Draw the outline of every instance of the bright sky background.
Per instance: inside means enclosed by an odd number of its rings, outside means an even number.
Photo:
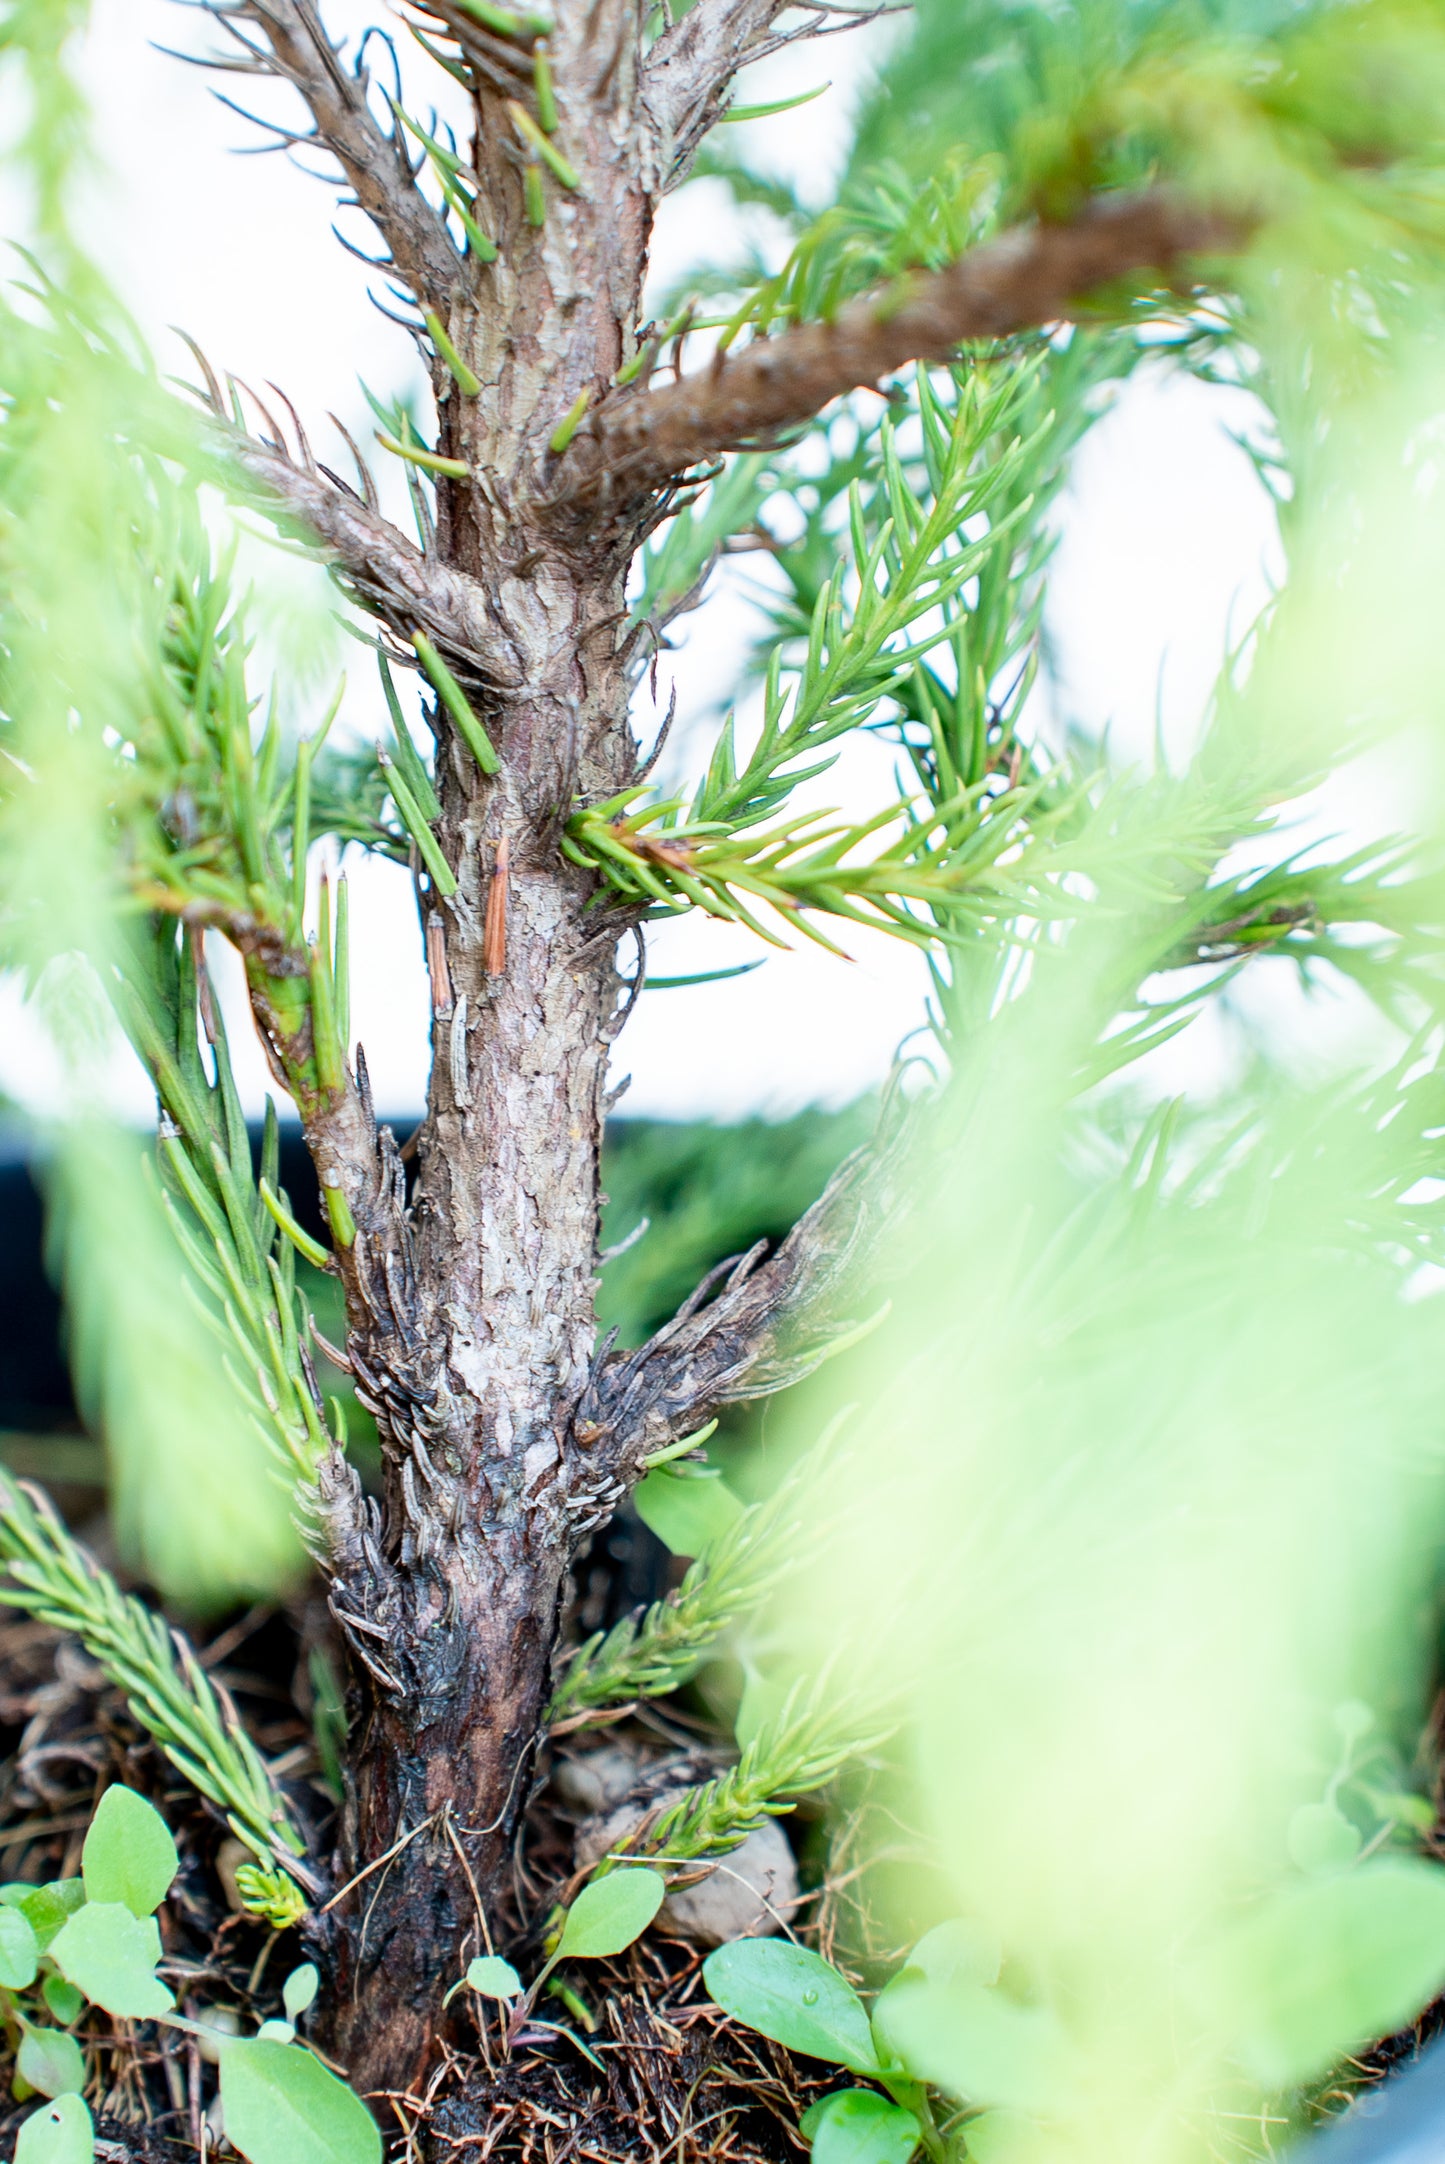
[[[171,369],[190,366],[169,325],[183,325],[218,365],[257,385],[282,384],[321,447],[329,409],[370,442],[357,376],[385,396],[422,380],[411,342],[368,302],[366,273],[331,237],[332,197],[280,157],[234,156],[261,138],[210,94],[214,84],[246,101],[249,81],[210,77],[154,50],[154,41],[200,51],[208,34],[201,16],[168,0],[97,0],[86,71],[98,109],[105,167],[90,205],[91,242]],[[1116,743],[1147,755],[1159,714],[1171,743],[1187,742],[1226,644],[1260,605],[1274,538],[1272,513],[1231,431],[1239,409],[1193,382],[1143,375],[1086,440],[1064,509],[1049,623],[1065,707],[1091,726],[1111,723]],[[917,956],[880,936],[849,938],[851,965],[805,946],[730,984],[646,995],[617,1050],[618,1071],[633,1075],[625,1110],[670,1115],[789,1111],[811,1102],[840,1103],[883,1077],[899,1041],[922,1020],[923,975]],[[404,1114],[422,1103],[427,1059],[425,982],[406,876],[352,852],[354,1015],[383,1108]],[[777,96],[831,79],[831,93],[785,118],[743,129],[749,151],[818,191],[838,158],[849,103],[870,61],[863,35],[803,47],[754,72],[746,96]],[[257,562],[277,631],[321,708],[336,668],[351,670],[346,721],[368,734],[380,728],[380,697],[364,654],[326,632],[326,596],[287,558]],[[660,673],[663,710],[676,675],[682,745],[710,713],[753,620],[737,581],[684,625]],[[737,219],[711,183],[665,207],[653,264],[661,286],[729,244]],[[0,1090],[43,1108],[56,1084],[41,1031],[0,981]],[[651,935],[651,965],[656,974],[711,968],[755,957],[755,943],[730,928],[691,919]],[[864,746],[841,767],[835,795],[858,809],[882,802],[889,770]],[[257,1110],[270,1083],[248,1030],[233,1032],[245,1096]],[[150,1101],[138,1070],[119,1056],[111,1089],[116,1102],[144,1117]],[[336,30],[378,17],[362,0],[323,0]],[[348,237],[367,239],[353,213]]]

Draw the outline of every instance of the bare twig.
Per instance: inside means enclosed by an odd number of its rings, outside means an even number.
[[[792,38],[774,40],[769,36],[773,25],[795,0],[702,0],[658,39],[648,58],[643,98],[657,132],[663,172],[675,176],[684,171],[703,136],[719,117],[727,88],[739,70]]]
[[[371,218],[390,250],[396,272],[420,302],[445,314],[452,290],[463,271],[463,261],[448,234],[443,218],[417,187],[410,161],[398,131],[386,132],[366,102],[369,79],[363,63],[348,68],[324,26],[315,0],[202,0],[241,50],[234,59],[219,57],[213,64],[242,73],[269,74],[290,84],[302,98],[313,120],[312,140],[330,152],[340,164],[360,208]],[[251,39],[241,25],[259,30],[264,44]]]
[[[290,519],[323,545],[356,598],[406,639],[422,628],[463,675],[489,685],[506,685],[511,673],[481,584],[436,556],[424,556],[396,527],[354,496],[331,484],[322,472],[302,469],[286,453],[236,433],[228,444],[238,463]]]
[[[880,1141],[850,1156],[773,1255],[765,1259],[765,1243],[711,1272],[670,1322],[636,1352],[603,1355],[579,1414],[578,1431],[592,1465],[609,1464],[624,1478],[636,1478],[646,1457],[695,1429],[724,1405],[773,1394],[814,1371],[852,1330],[846,1304],[855,1292],[859,1260],[876,1247],[907,1209],[904,1158],[913,1140],[911,1121],[891,1125]]]

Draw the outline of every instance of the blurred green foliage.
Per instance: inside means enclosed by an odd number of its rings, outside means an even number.
[[[758,728],[721,727],[690,795],[576,807],[564,846],[637,906],[720,909],[774,937],[868,908],[929,952],[934,1079],[918,1208],[894,1246],[895,1310],[854,1366],[847,1450],[812,1442],[820,1391],[796,1417],[817,1502],[781,1564],[767,1507],[725,1509],[676,1594],[597,1638],[561,1687],[596,1722],[721,1658],[742,1681],[735,1761],[670,1804],[650,1832],[686,1859],[719,1854],[858,1758],[853,1855],[826,1892],[833,1943],[880,1981],[905,1953],[892,2037],[913,2088],[894,2104],[936,2157],[1200,2164],[1303,2121],[1329,2067],[1445,1983],[1439,1865],[1414,1852],[1435,1829],[1427,1711],[1442,1533],[1445,721],[1438,643],[1445,243],[1445,9],[1435,0],[1269,5],[923,0],[863,106],[843,190],[820,207],[723,151],[705,167],[781,220],[786,257],[711,267],[725,341],[824,317],[865,284],[945,261],[1019,217],[1068,218],[1095,190],[1162,183],[1229,215],[1241,249],[1209,291],[1134,281],[1075,326],[974,348],[715,476],[647,553],[636,600],[659,631],[732,542],[761,545],[775,566]],[[220,1465],[244,1505],[279,1450],[304,1502],[325,1435],[302,1359],[289,1218],[258,1192],[223,1060],[201,1048],[202,981],[177,916],[252,943],[251,989],[298,1103],[324,1103],[350,1055],[343,903],[307,883],[314,835],[403,850],[369,759],[311,775],[329,707],[302,748],[248,677],[247,605],[197,506],[224,472],[168,399],[66,222],[80,136],[55,36],[80,15],[28,3],[2,18],[29,100],[22,146],[45,258],[37,289],[0,308],[0,929],[67,1045],[76,1094],[58,1119],[53,1190],[83,1387],[127,1481],[164,1464],[172,1496],[119,1497],[118,1516],[167,1588],[200,1597],[182,1528]],[[1193,747],[1129,762],[1103,741],[1053,743],[1030,712],[1058,503],[1071,455],[1114,387],[1148,364],[1253,393],[1253,456],[1277,510],[1286,577],[1225,668]],[[630,1344],[664,1320],[718,1256],[781,1235],[867,1121],[859,1110],[735,1128],[620,1127],[610,1140],[602,1316]],[[1333,1047],[1231,1042],[1225,1081],[1176,1104],[1141,1060],[1225,1000],[1243,969],[1364,991]],[[94,1136],[101,990],[118,996],[165,1107],[163,1199],[200,1291],[186,1303],[156,1193],[109,1177]],[[862,730],[896,756],[895,794],[827,852],[795,796]],[[926,1925],[999,1948],[997,1962],[929,1974]],[[105,1587],[55,1538],[43,1563],[82,1605]],[[840,1999],[865,2078],[890,2028]],[[1358,827],[1347,847],[1321,838],[1320,793],[1334,786]],[[236,1585],[260,1567],[238,1523],[223,1543]],[[199,1397],[215,1332],[229,1339],[213,1412]],[[702,1480],[682,1437],[648,1477]],[[892,2155],[906,2124],[850,2106]],[[844,2129],[838,2113],[809,2128],[821,2164]]]

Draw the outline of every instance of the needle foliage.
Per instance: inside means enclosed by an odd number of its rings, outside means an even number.
[[[402,1152],[379,1134],[352,1019],[348,866],[367,852],[406,867],[421,909],[446,1133],[480,1134],[491,1188],[465,1198],[486,1231],[503,1180],[532,1192],[507,1125],[541,1073],[560,1010],[540,1000],[515,1072],[473,1097],[478,1047],[510,991],[507,910],[550,879],[573,898],[575,968],[679,918],[721,920],[755,945],[892,941],[927,982],[926,1026],[912,1049],[914,1182],[879,1255],[902,1289],[855,1359],[862,1403],[829,1427],[820,1394],[792,1426],[827,1438],[746,1505],[705,1457],[711,1427],[650,1406],[665,1435],[559,1504],[574,1548],[640,1479],[638,1507],[687,1564],[674,1591],[563,1651],[529,1725],[573,1733],[686,1690],[714,1727],[735,1714],[735,1749],[652,1816],[586,1898],[652,1917],[660,1875],[716,1863],[807,1794],[845,1790],[859,1824],[904,1826],[918,1870],[878,1891],[881,1858],[822,1891],[830,1939],[871,1986],[873,2011],[819,1958],[778,2014],[777,1949],[715,1970],[721,2004],[801,2051],[829,1994],[853,2040],[834,2060],[875,2085],[806,2130],[824,2164],[851,2113],[853,2163],[1218,2154],[1222,2128],[1303,2114],[1312,2083],[1445,1982],[1400,1909],[1439,1869],[1407,1851],[1427,1827],[1421,1526],[1437,1527],[1443,903],[1437,656],[1439,352],[1445,326],[1445,18],[1436,0],[923,0],[880,58],[826,202],[708,133],[694,172],[754,212],[757,246],[712,264],[550,422],[536,470],[493,488],[458,418],[493,390],[422,288],[428,263],[502,291],[505,251],[561,246],[588,200],[547,22],[477,0],[412,9],[417,37],[385,99],[364,71],[337,108],[379,197],[398,189],[436,409],[368,394],[418,546],[198,360],[199,405],[165,381],[76,234],[87,122],[74,86],[83,5],[0,3],[30,256],[0,298],[0,963],[26,985],[65,1077],[44,1129],[57,1270],[86,1417],[107,1436],[127,1554],[165,1593],[212,1601],[296,1574],[291,1521],[345,1593],[332,1603],[388,1721],[432,1697],[403,1683],[417,1644],[458,1628],[522,1468],[535,1502],[554,1478],[534,1437],[477,1518],[473,1443],[444,1440],[464,1384],[480,1394],[492,1316],[468,1284],[417,1288],[434,1259],[434,1187],[409,1217]],[[699,401],[763,342],[906,314],[971,249],[994,267],[1088,224],[1102,201],[1199,202],[1216,252],[1167,276],[1131,274],[1068,322],[959,345],[786,429],[729,429],[632,531],[608,631],[642,703],[669,630],[744,558],[755,623],[716,698],[712,731],[658,749],[654,772],[628,742],[604,791],[573,744],[562,797],[511,841],[458,806],[522,801],[524,747],[508,726],[507,653],[477,657],[419,595],[440,570],[480,622],[493,598],[437,553],[469,488],[504,528],[524,498],[561,518],[569,461],[700,332],[717,342]],[[1140,376],[1229,391],[1279,524],[1276,590],[1226,660],[1193,742],[1125,757],[1105,731],[1068,727],[1050,677],[1049,581],[1071,464],[1090,430]],[[787,1261],[790,1221],[838,1154],[821,1129],[799,1138],[785,1177],[646,1180],[625,1168],[612,1251],[592,1247],[595,1177],[570,1258],[633,1362],[563,1340],[534,1293],[534,1375],[548,1386],[570,1478],[618,1439],[589,1411]],[[251,1850],[250,1907],[293,1922],[326,1874],[228,1706],[165,1626],[100,1570],[35,1498],[0,1483],[1,1598],[75,1632],[139,1718]],[[380,661],[365,727],[329,686],[278,662],[242,568],[268,520],[278,542],[336,570],[347,625]],[[222,948],[316,1158],[329,1237],[318,1241],[280,1189],[274,1109],[254,1159],[215,978]],[[324,1401],[298,1257],[345,1285],[351,1366],[381,1434],[387,1510],[361,1493],[340,1407]],[[145,1179],[106,1116],[108,1062],[138,1060],[159,1108]],[[713,1358],[714,1411],[793,1372],[788,1326]],[[424,100],[505,88],[506,151],[482,143],[473,159]],[[548,526],[502,582],[540,599],[583,544]],[[1332,998],[1339,1042],[1306,1057],[1263,1009]],[[1221,1045],[1225,1081],[1174,1103],[1166,1047]],[[679,1255],[715,1253],[722,1224],[763,1244],[690,1293]],[[641,10],[638,56],[728,6]],[[387,1835],[396,1887],[435,1865],[416,1825]],[[258,44],[286,9],[214,8],[275,73]],[[496,152],[522,207],[509,240],[479,151]],[[1359,774],[1386,775],[1402,809],[1372,820]],[[535,1737],[503,1771],[502,1827]],[[468,993],[448,979],[448,940],[474,964]],[[852,1324],[821,1331],[824,1350],[856,1343]]]

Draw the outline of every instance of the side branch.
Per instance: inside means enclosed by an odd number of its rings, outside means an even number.
[[[1238,244],[1241,225],[1157,188],[1146,193],[1096,199],[1068,226],[1039,224],[1015,230],[935,273],[914,275],[854,301],[829,322],[800,325],[774,338],[757,338],[735,356],[663,388],[621,396],[600,409],[590,430],[578,436],[556,493],[560,505],[580,507],[601,499],[630,505],[718,452],[766,443],[810,420],[834,398],[883,379],[911,362],[946,362],[964,342],[1001,337],[1071,318],[1083,296],[1112,281],[1145,271],[1167,277],[1188,256]]]
[[[647,59],[643,96],[658,135],[663,173],[669,176],[686,167],[697,146],[719,116],[726,88],[741,68],[759,56],[773,23],[793,4],[793,0],[699,0],[684,17],[658,39]]]
[[[887,1137],[850,1155],[771,1258],[763,1244],[708,1277],[670,1323],[634,1353],[607,1355],[600,1361],[576,1422],[577,1442],[597,1462],[626,1483],[639,1478],[646,1458],[701,1425],[723,1406],[779,1392],[818,1368],[856,1323],[847,1308],[856,1291],[860,1264],[902,1220],[909,1202],[904,1166],[914,1140],[913,1122],[904,1120]]]
[[[389,133],[376,121],[367,101],[368,78],[364,65],[348,68],[325,28],[315,0],[203,0],[241,47],[245,58],[212,63],[237,72],[271,74],[293,86],[310,112],[315,133],[291,140],[313,141],[328,150],[339,163],[361,209],[371,218],[390,251],[394,269],[419,302],[446,316],[449,297],[464,267],[441,216],[420,190],[398,130]],[[265,48],[252,42],[238,25],[255,25],[266,41]]]
[[[321,543],[358,603],[392,627],[405,642],[418,629],[425,631],[465,677],[502,688],[511,680],[509,666],[498,662],[498,631],[488,608],[484,588],[465,573],[423,553],[377,511],[335,485],[313,465],[299,466],[277,446],[228,431],[228,448],[247,476],[261,488],[273,513],[278,509],[308,536]]]

